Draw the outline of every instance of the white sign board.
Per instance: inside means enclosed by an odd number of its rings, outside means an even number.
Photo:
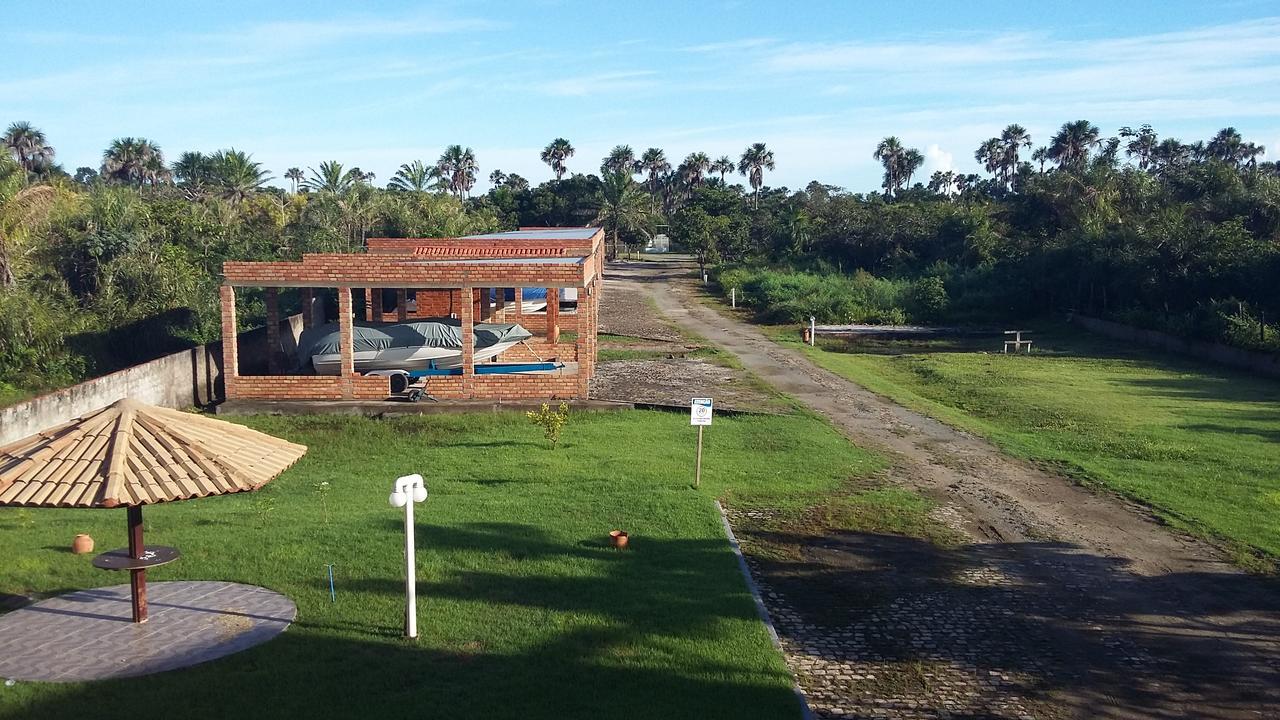
[[[713,400],[710,398],[693,398],[691,404],[691,425],[696,426],[706,426],[712,424],[713,408]]]

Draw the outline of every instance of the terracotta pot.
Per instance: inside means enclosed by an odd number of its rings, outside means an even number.
[[[94,541],[91,536],[84,534],[77,534],[73,540],[71,551],[76,554],[84,554],[92,552],[94,548]]]
[[[614,548],[621,549],[627,547],[629,538],[627,531],[615,530],[610,532],[610,539]]]

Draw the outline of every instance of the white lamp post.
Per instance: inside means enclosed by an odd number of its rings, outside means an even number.
[[[416,638],[417,634],[416,623],[416,586],[414,524],[413,505],[427,500],[428,493],[423,479],[420,473],[401,477],[396,480],[389,501],[392,507],[405,507],[405,544],[406,583],[405,637]]]

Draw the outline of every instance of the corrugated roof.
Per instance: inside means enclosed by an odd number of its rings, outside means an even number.
[[[465,236],[459,239],[474,240],[536,240],[540,239],[571,240],[589,240],[599,232],[601,228],[585,227],[569,227],[567,228],[523,229],[522,230]]]
[[[123,399],[105,408],[0,448],[0,506],[87,507],[110,507],[140,505],[254,490],[276,477],[306,453],[306,447],[224,421]]]

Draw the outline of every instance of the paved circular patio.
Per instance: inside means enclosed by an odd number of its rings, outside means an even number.
[[[80,681],[138,676],[186,667],[230,655],[268,641],[283,632],[296,617],[296,605],[286,596],[260,587],[226,582],[185,581],[148,584],[150,616],[146,623],[132,624],[129,585],[122,585],[79,591],[54,597],[0,616],[0,678],[28,681]]]

